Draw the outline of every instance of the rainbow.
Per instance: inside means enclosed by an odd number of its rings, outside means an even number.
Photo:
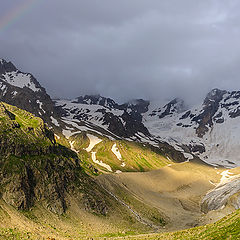
[[[0,32],[7,28],[16,22],[19,18],[25,14],[35,6],[38,0],[25,0],[23,1],[5,14],[6,15],[0,16]]]

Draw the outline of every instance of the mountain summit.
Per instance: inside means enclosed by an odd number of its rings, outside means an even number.
[[[19,107],[32,113],[39,117],[43,118],[47,123],[51,123],[51,116],[56,117],[57,113],[53,102],[50,97],[46,92],[46,91],[34,77],[32,74],[22,72],[15,67],[12,63],[6,61],[2,59],[0,61],[0,100],[15,106]]]

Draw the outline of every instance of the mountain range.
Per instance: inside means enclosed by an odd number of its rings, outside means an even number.
[[[19,71],[14,64],[1,59],[0,64],[0,115],[1,125],[0,130],[1,182],[4,183],[1,189],[1,206],[10,216],[15,215],[9,206],[29,213],[29,209],[39,208],[34,214],[42,224],[45,220],[40,217],[39,209],[46,214],[52,213],[59,215],[69,214],[83,221],[81,207],[97,216],[87,215],[88,220],[93,224],[101,225],[101,217],[105,216],[104,225],[109,227],[109,221],[115,218],[121,232],[131,222],[127,229],[141,232],[158,229],[177,230],[213,222],[240,207],[239,198],[238,178],[240,162],[240,124],[240,91],[230,91],[215,89],[210,91],[202,102],[195,106],[189,107],[182,99],[176,98],[170,101],[156,102],[140,99],[132,100],[120,105],[112,99],[97,95],[80,96],[71,100],[61,99],[52,99],[32,74]],[[176,209],[177,215],[170,211],[172,205]],[[78,221],[74,228],[74,232],[82,223]],[[111,226],[109,231],[116,231],[116,225]],[[62,219],[65,224],[71,224]]]
[[[163,144],[168,145],[183,155],[186,161],[196,157],[210,164],[217,166],[234,167],[240,165],[239,142],[239,138],[240,128],[238,123],[240,115],[240,91],[229,91],[214,89],[208,93],[202,103],[190,108],[186,106],[183,100],[177,98],[165,103],[153,103],[142,99],[138,99],[122,104],[118,104],[112,99],[103,97],[99,95],[87,95],[78,97],[72,100],[52,100],[45,90],[31,74],[19,71],[12,63],[1,59],[0,66],[0,99],[5,102],[19,107],[28,111],[45,120],[52,128],[58,129],[58,133],[68,137],[79,131],[89,130],[108,137],[116,139],[125,139],[131,141],[136,141],[149,144],[158,148]]]

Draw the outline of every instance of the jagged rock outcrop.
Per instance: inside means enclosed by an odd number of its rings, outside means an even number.
[[[194,121],[198,123],[198,128],[197,126],[196,132],[197,136],[202,137],[203,137],[208,130],[213,126],[213,118],[214,116],[217,112],[219,108],[220,101],[223,99],[223,95],[228,92],[217,89],[213,89],[207,96],[204,101],[203,106],[202,112],[197,116],[192,118],[192,121]],[[216,116],[216,118],[222,117],[221,116],[221,115]]]
[[[12,155],[16,156],[31,155],[36,155],[47,154],[51,152],[56,146],[54,135],[47,127],[44,123],[42,119],[34,117],[33,115],[23,110],[21,110],[16,107],[0,102],[0,124],[1,122],[0,131],[0,156],[8,156]]]
[[[190,153],[204,161],[211,164],[230,167],[239,166],[240,164],[240,153],[239,149],[240,139],[240,128],[238,123],[238,119],[240,116],[240,91],[234,91],[232,92],[218,89],[214,89],[208,93],[203,103],[190,108],[180,107],[178,111],[175,105],[184,106],[184,104],[178,104],[179,101],[172,101],[162,107],[152,109],[145,113],[143,117],[143,122],[153,137],[166,142],[173,146],[176,150],[181,151],[186,155],[191,156],[185,153]]]
[[[113,100],[109,98],[103,97],[99,95],[84,95],[86,96],[81,96],[72,101],[74,102],[72,103],[78,103],[92,105],[97,105],[105,107],[112,109],[114,108],[118,109],[118,107],[119,105]]]
[[[27,210],[37,203],[40,203],[52,212],[56,214],[63,214],[69,206],[68,195],[79,200],[84,205],[86,210],[97,214],[106,215],[108,211],[107,205],[104,199],[103,193],[99,190],[100,188],[92,179],[83,172],[78,161],[72,162],[74,156],[59,156],[46,156],[37,156],[25,157],[24,159],[18,158],[11,160],[6,158],[1,160],[1,165],[6,165],[1,168],[0,175],[0,183],[4,186],[1,190],[2,197],[5,202],[20,210]],[[12,160],[17,165],[10,169],[10,165],[13,164]]]
[[[13,64],[2,59],[0,62],[0,101],[2,101],[28,111],[41,118],[48,123],[51,124],[51,116],[56,117],[60,116],[59,110],[55,108],[54,103],[50,97],[46,92],[46,91],[39,83],[32,74],[19,71]]]
[[[128,138],[133,136],[138,132],[142,133],[148,137],[149,133],[147,129],[142,122],[142,113],[146,112],[148,109],[149,102],[141,99],[136,100],[120,105],[113,100],[109,98],[105,98],[98,95],[86,95],[86,96],[78,98],[72,101],[58,100],[56,102],[58,107],[63,109],[64,113],[65,114],[61,115],[69,121],[73,121],[77,120],[81,122],[103,127],[115,135],[121,137]]]

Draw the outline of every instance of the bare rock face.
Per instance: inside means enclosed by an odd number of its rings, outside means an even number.
[[[84,95],[86,96],[81,96],[72,101],[74,102],[72,103],[78,103],[90,105],[97,105],[105,107],[112,109],[113,108],[118,108],[118,104],[113,100],[109,98],[103,97],[99,95]]]
[[[207,96],[204,101],[203,106],[203,110],[201,114],[193,118],[193,121],[197,122],[199,125],[196,130],[196,134],[200,137],[203,137],[208,130],[208,126],[211,127],[213,126],[213,117],[218,110],[220,101],[223,99],[223,95],[227,92],[217,89],[213,89]]]
[[[108,209],[106,203],[99,198],[93,197],[93,195],[88,195],[87,193],[84,198],[84,205],[86,210],[93,213],[101,215],[107,215],[108,211]]]
[[[23,159],[15,159],[21,163],[12,169],[1,169],[0,174],[0,183],[5,186],[1,190],[3,200],[10,205],[20,210],[27,210],[37,203],[40,203],[53,213],[60,215],[64,213],[69,206],[67,195],[77,199],[84,204],[86,210],[90,212],[102,215],[106,215],[108,211],[107,205],[100,187],[94,183],[93,179],[85,174],[82,170],[78,162],[73,163],[70,159],[74,157],[70,155],[68,157],[60,156],[52,158],[51,156],[45,156],[31,157]],[[6,159],[1,161],[1,162],[11,161]],[[60,161],[64,165],[59,165]],[[80,200],[78,196],[82,196]]]
[[[172,115],[174,113],[180,113],[184,111],[185,109],[185,105],[183,100],[176,98],[175,99],[171,101],[167,104],[164,107],[164,111],[161,112],[159,116],[160,119],[165,117],[169,115]]]
[[[14,176],[14,181],[10,181],[5,190],[2,197],[5,202],[15,207],[20,210],[29,209],[33,204],[34,193],[35,181],[33,174],[30,169],[29,169],[25,167],[25,169],[23,169],[23,174],[22,176],[18,175]],[[5,180],[7,179],[3,179],[3,181]]]
[[[2,59],[1,61],[0,59],[0,74],[5,74],[3,73],[17,71],[17,68],[10,62],[8,62]]]

